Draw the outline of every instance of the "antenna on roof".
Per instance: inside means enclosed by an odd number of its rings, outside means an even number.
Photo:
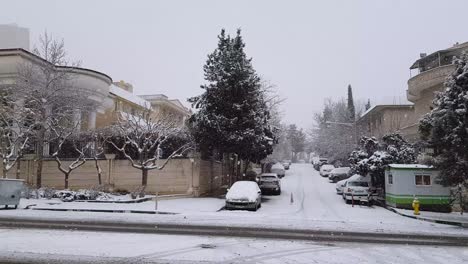
[[[423,58],[427,56],[427,53],[420,53],[420,58]]]

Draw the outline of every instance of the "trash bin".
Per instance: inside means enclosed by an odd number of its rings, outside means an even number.
[[[0,206],[4,205],[6,209],[8,206],[12,206],[16,209],[20,201],[21,193],[24,184],[23,180],[13,179],[0,179]]]

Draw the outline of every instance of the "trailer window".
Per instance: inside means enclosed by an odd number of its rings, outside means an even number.
[[[388,184],[393,184],[393,176],[390,172],[388,175]]]
[[[416,185],[422,185],[424,186],[431,185],[431,179],[430,175],[415,175],[415,181]]]

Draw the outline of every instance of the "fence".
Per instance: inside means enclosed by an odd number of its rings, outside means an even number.
[[[171,194],[187,194],[198,196],[214,192],[220,189],[225,182],[225,176],[222,162],[183,158],[185,159],[173,159],[169,161],[163,170],[152,170],[148,172],[148,182],[146,190],[150,193]],[[117,189],[130,191],[141,185],[141,171],[132,167],[129,161],[125,160],[116,160],[112,157],[107,159],[99,160],[98,163],[102,171],[101,179],[103,184],[108,184]],[[89,188],[98,185],[98,179],[96,166],[94,160],[89,160],[82,166],[72,172],[69,179],[69,189]],[[55,160],[46,160],[43,162],[42,177],[42,186],[57,188],[64,188],[64,176],[58,169]],[[8,175],[11,178],[18,178],[23,179],[29,184],[36,185],[36,177],[37,161],[30,158],[25,158],[20,161],[18,168],[12,168]],[[63,161],[63,166],[67,166],[73,161]]]

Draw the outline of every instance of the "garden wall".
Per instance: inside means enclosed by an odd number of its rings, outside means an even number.
[[[171,194],[191,194],[197,196],[218,191],[222,184],[223,174],[222,163],[215,161],[208,161],[197,159],[186,159],[174,159],[169,161],[163,170],[152,170],[148,172],[148,184],[146,189],[148,193]],[[112,185],[116,191],[117,189],[130,191],[141,185],[141,171],[132,167],[129,161],[125,160],[104,159],[98,161],[102,171],[102,183]],[[98,185],[98,180],[96,167],[94,161],[90,160],[70,174],[69,185],[70,189],[88,188]],[[57,188],[64,188],[64,176],[58,169],[56,162],[53,160],[45,160],[43,164],[42,179],[42,186]],[[29,184],[36,185],[36,174],[37,162],[32,159],[24,159],[20,161],[19,171],[13,167],[8,174],[9,178],[17,178],[23,179]],[[67,166],[73,161],[63,161],[63,167]]]

